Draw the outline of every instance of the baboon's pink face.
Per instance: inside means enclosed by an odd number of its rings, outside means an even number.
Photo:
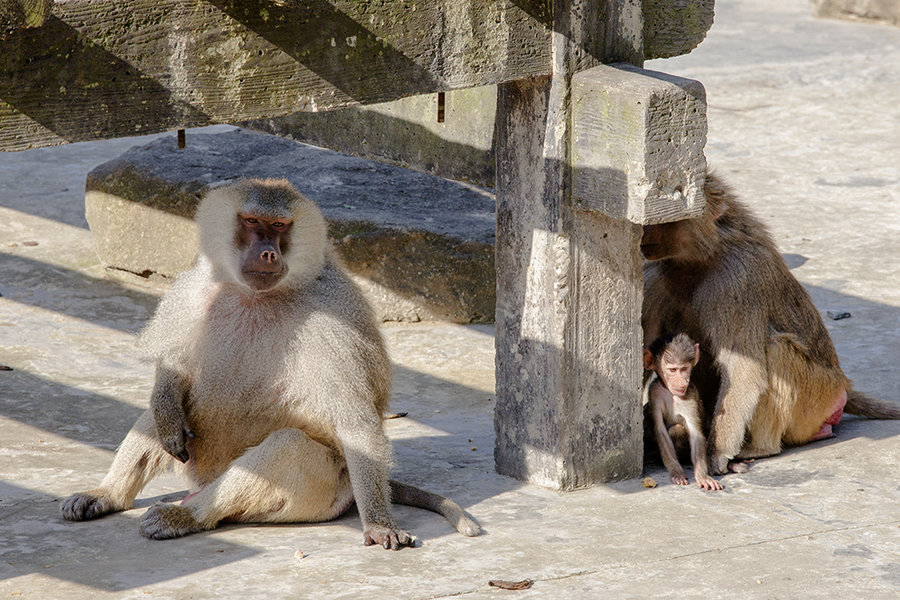
[[[240,272],[245,282],[255,291],[264,291],[272,288],[286,276],[289,270],[284,257],[290,250],[291,231],[293,223],[291,219],[275,217],[259,214],[242,212],[237,215],[235,234],[235,245],[242,254]]]

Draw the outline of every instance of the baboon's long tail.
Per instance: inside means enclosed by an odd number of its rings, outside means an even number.
[[[409,506],[426,509],[444,516],[457,531],[466,536],[476,536],[482,533],[480,526],[456,503],[446,497],[411,486],[394,480],[390,480],[392,502]]]
[[[873,398],[863,393],[854,390],[848,393],[848,400],[844,408],[845,412],[873,419],[900,419],[900,405],[894,403]]]

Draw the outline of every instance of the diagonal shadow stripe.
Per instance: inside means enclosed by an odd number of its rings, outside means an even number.
[[[110,280],[92,278],[79,271],[51,265],[34,259],[0,252],[0,288],[5,300],[36,307],[84,320],[106,327],[129,333],[136,333],[144,324],[142,318],[134,316],[140,311],[145,319],[152,315],[158,301],[158,297],[122,286]],[[8,340],[7,333],[2,338]]]
[[[431,73],[376,33],[326,1],[314,1],[281,5],[263,0],[232,1],[211,0],[212,4],[299,62],[351,98],[366,100],[378,95],[378,90],[389,85],[393,95],[420,93],[424,89],[436,88],[437,83]],[[408,37],[413,40],[421,36],[423,32],[401,30],[392,22],[389,32],[393,39]],[[418,57],[430,62],[434,57]],[[372,18],[380,10],[373,9]],[[390,82],[385,81],[386,75],[390,76]]]

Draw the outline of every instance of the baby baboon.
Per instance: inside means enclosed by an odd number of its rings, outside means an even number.
[[[464,535],[476,535],[480,529],[457,505],[443,497],[388,480],[393,453],[381,423],[389,398],[391,367],[370,307],[340,266],[326,238],[326,225],[319,208],[283,180],[247,180],[212,190],[199,205],[197,215],[201,250],[196,264],[177,279],[141,336],[141,346],[158,364],[151,404],[120,445],[110,470],[97,489],[71,496],[60,507],[66,520],[83,520],[130,508],[139,490],[178,459],[196,489],[179,505],[157,503],[141,517],[141,534],[158,540],[214,528],[222,520],[253,522],[315,522],[337,518],[356,501],[363,524],[365,543],[396,549],[412,543],[411,535],[396,526],[391,516],[391,500],[443,513]]]
[[[688,480],[680,463],[676,449],[688,445],[698,486],[707,490],[722,490],[722,485],[708,474],[706,439],[703,432],[703,409],[697,389],[690,381],[691,371],[698,361],[700,353],[699,346],[684,334],[662,336],[653,342],[644,352],[644,365],[649,370],[655,371],[657,377],[649,386],[649,410],[655,437],[663,463],[668,471],[672,482],[681,485],[688,485]]]
[[[731,457],[754,458],[780,453],[783,443],[795,445],[830,436],[832,426],[840,420],[846,402],[846,411],[876,418],[900,419],[900,409],[851,390],[851,382],[843,375],[830,337],[808,294],[789,271],[765,228],[718,178],[708,172],[705,185],[707,210],[700,218],[644,227],[641,248],[647,262],[644,269],[643,323],[645,344],[657,338],[663,331],[684,331],[708,350],[721,380],[709,435],[710,467],[714,474],[724,473]]]

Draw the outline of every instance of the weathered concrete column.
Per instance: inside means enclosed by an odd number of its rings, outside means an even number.
[[[497,237],[497,382],[495,462],[499,473],[558,489],[570,489],[639,475],[642,465],[640,309],[642,297],[640,223],[681,218],[703,209],[697,197],[705,165],[702,149],[705,133],[704,97],[699,84],[636,69],[597,66],[574,75],[579,66],[578,52],[586,47],[580,34],[588,29],[576,23],[568,40],[554,40],[554,76],[501,84],[498,97]],[[620,11],[615,39],[593,49],[594,55],[616,55],[628,46],[621,39],[640,39],[640,18],[631,21]]]

